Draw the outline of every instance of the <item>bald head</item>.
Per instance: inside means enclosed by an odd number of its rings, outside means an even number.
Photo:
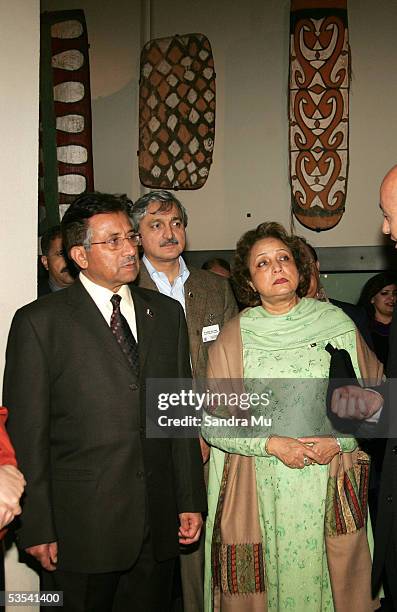
[[[383,233],[390,236],[393,241],[397,242],[397,165],[394,165],[389,171],[383,179],[380,190],[380,204],[384,217],[382,228]]]

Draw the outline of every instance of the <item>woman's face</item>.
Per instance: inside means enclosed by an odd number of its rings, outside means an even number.
[[[275,238],[265,238],[258,241],[253,245],[249,258],[249,270],[251,279],[250,284],[253,289],[258,292],[263,303],[267,301],[272,302],[277,302],[290,299],[294,296],[299,283],[299,274],[291,252],[287,246],[280,240]]]
[[[397,284],[391,284],[384,287],[371,299],[371,303],[372,303],[375,309],[375,318],[379,318],[381,319],[385,317],[389,318],[392,316],[394,307],[396,302],[397,294]]]

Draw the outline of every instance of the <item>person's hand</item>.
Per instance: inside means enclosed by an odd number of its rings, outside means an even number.
[[[200,444],[202,459],[203,464],[204,464],[209,460],[210,452],[210,447],[204,440],[201,436],[199,436],[199,440]]]
[[[291,468],[303,468],[314,463],[320,463],[320,457],[313,446],[307,446],[295,438],[272,436],[267,443],[267,451],[269,455],[274,455],[279,459],[287,466]]]
[[[365,420],[371,417],[379,411],[383,404],[383,397],[379,393],[357,386],[351,385],[347,385],[334,390],[331,401],[331,410],[340,418],[361,420]]]
[[[32,546],[25,549],[26,552],[34,557],[41,565],[45,569],[49,571],[54,571],[56,568],[58,548],[57,547],[57,542],[52,542],[44,544]]]
[[[179,515],[180,525],[178,534],[179,538],[179,543],[186,545],[191,544],[199,540],[203,521],[201,513],[187,513],[180,513]]]
[[[12,465],[0,465],[0,529],[2,528],[13,520],[15,516],[21,514],[21,508],[19,502],[25,486],[26,482],[22,474],[17,468]]]
[[[340,452],[340,448],[334,437],[307,437],[305,438],[299,438],[298,440],[304,444],[311,445],[311,448],[315,450],[319,458],[316,463],[324,465],[329,464],[332,459],[336,455]]]

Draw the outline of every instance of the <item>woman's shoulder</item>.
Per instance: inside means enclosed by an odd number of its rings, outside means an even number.
[[[355,325],[352,319],[339,307],[329,302],[324,302],[316,300],[312,298],[303,298],[304,302],[309,302],[308,306],[312,311],[318,321],[324,324],[328,327],[335,328],[335,330],[339,327],[339,333],[345,333],[351,331],[355,331]]]

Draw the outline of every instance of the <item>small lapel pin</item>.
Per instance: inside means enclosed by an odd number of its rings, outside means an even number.
[[[193,295],[192,291],[190,291],[189,290],[188,295],[191,299],[193,296]]]
[[[146,315],[150,317],[153,317],[154,315],[153,311],[151,309],[147,308],[146,311]]]
[[[213,324],[215,316],[213,313],[210,313],[208,316],[208,318],[209,324]]]

